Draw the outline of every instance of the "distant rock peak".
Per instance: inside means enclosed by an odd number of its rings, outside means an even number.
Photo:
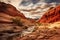
[[[50,10],[43,15],[41,19],[39,19],[39,22],[42,23],[51,23],[55,22],[60,21],[60,5]]]

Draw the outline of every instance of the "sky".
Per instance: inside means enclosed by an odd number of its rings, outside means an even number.
[[[60,0],[24,0],[19,4],[23,5],[24,10],[26,6],[26,10],[27,9],[32,8],[28,5],[31,5],[34,7],[38,5],[39,5],[44,8],[46,5],[50,5],[47,3],[60,3]],[[38,13],[37,15],[37,13],[33,15],[29,15],[31,14],[28,12],[24,13],[26,12],[23,13],[28,17],[33,18],[33,19],[38,17],[39,18],[42,16],[39,16],[44,14],[44,10],[46,10],[50,8],[51,7],[48,8],[47,6],[47,8],[40,11],[41,7],[40,9],[37,9],[42,13]],[[50,4],[53,6],[55,6],[55,4]],[[28,6],[30,7],[28,8],[27,6]],[[48,4],[43,4],[46,3]],[[31,3],[32,3],[33,4],[31,4]],[[42,4],[39,4],[40,3]],[[36,11],[37,11],[37,10],[36,9]]]
[[[45,2],[49,3],[53,2],[60,3],[60,0],[45,0]]]
[[[20,3],[25,6],[26,6],[30,4],[31,3],[35,4],[39,2],[51,3],[53,2],[60,3],[60,0],[24,0]]]
[[[45,11],[47,11],[50,8],[50,5],[48,3],[54,3],[54,4],[51,4],[51,6],[54,6],[55,7],[56,4],[55,3],[60,3],[60,0],[0,0],[0,1],[11,4],[16,7],[19,11],[22,12],[27,18],[33,18],[34,19],[34,18],[40,18],[41,16],[40,15],[43,15],[45,13]],[[26,11],[21,11],[21,9],[24,9],[24,10],[36,9],[36,11],[33,12],[37,12],[36,14],[34,14],[30,12],[26,12]],[[36,7],[38,7],[39,6],[39,7],[42,7],[42,8],[36,9]],[[47,6],[49,5],[49,7],[45,8]],[[56,2],[54,3],[54,2]],[[40,3],[42,3],[40,4]],[[46,3],[46,4],[45,3]],[[39,5],[40,5],[40,6]],[[43,8],[43,9],[42,8]],[[40,12],[40,13],[39,12]],[[42,14],[43,13],[43,14]],[[31,15],[32,14],[32,15]]]

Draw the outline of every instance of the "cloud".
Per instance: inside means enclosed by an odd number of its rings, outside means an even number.
[[[35,4],[39,2],[41,0],[31,0],[33,4]]]
[[[35,4],[39,2],[41,0],[22,0],[21,5],[26,6],[27,6],[32,3]]]
[[[43,0],[43,2],[52,3],[53,2],[60,3],[60,0]]]
[[[28,0],[22,0],[21,4],[19,5],[27,6],[32,2]]]

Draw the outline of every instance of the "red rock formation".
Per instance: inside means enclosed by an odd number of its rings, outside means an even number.
[[[29,20],[21,13],[13,6],[12,5],[1,2],[0,3],[0,40],[14,40],[12,38],[17,36],[17,35],[21,35],[22,32],[29,28],[30,27],[35,26],[35,23],[32,23],[31,20]],[[29,30],[27,30],[27,31],[28,31]],[[7,37],[9,38],[6,38]],[[10,38],[10,37],[11,37],[11,38]]]
[[[12,16],[19,16],[23,18],[26,18],[23,14],[16,9],[13,5],[4,3],[2,2],[0,2],[0,13],[4,13]]]
[[[51,23],[55,22],[60,21],[60,5],[50,10],[43,15],[42,18],[38,20],[38,22],[43,23]]]
[[[27,18],[22,14],[24,13],[19,12],[13,5],[4,3],[2,2],[0,2],[0,23],[4,22],[2,23],[4,23],[8,22],[6,23],[11,22],[13,21],[9,20],[14,17],[18,16],[24,19]]]

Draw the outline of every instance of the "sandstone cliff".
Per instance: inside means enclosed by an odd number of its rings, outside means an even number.
[[[17,35],[21,35],[23,33],[21,32],[26,30],[29,31],[27,29],[30,27],[34,26],[34,23],[33,23],[29,20],[20,12],[16,9],[13,5],[4,3],[2,2],[0,2],[0,40],[14,40],[9,37],[12,37]]]
[[[38,20],[38,22],[43,23],[51,23],[55,22],[60,21],[60,5],[59,5],[56,7],[51,9],[43,15],[41,19]]]

